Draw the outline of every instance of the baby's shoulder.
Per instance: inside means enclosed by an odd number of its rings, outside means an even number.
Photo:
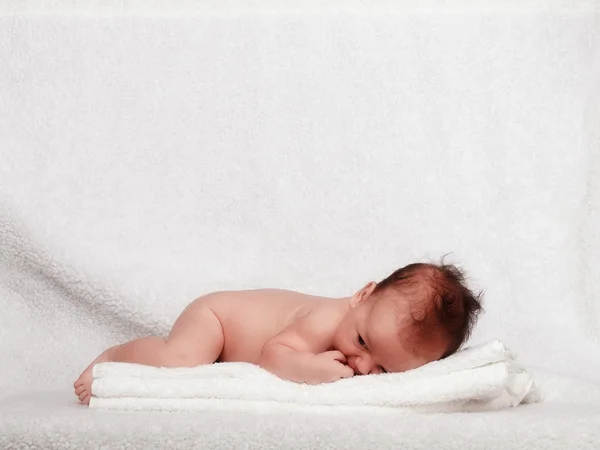
[[[298,302],[292,322],[302,324],[304,329],[313,331],[329,329],[329,326],[332,318],[335,314],[335,309],[330,300],[326,298],[314,298],[314,297],[302,302]]]
[[[287,329],[304,343],[311,352],[319,353],[325,351],[330,347],[337,324],[336,318],[337,314],[330,301],[323,299],[303,304],[297,311],[293,318],[289,323]]]

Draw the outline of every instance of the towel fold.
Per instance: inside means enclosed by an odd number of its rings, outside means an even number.
[[[468,411],[507,408],[523,403],[541,401],[541,396],[532,375],[516,360],[515,355],[499,341],[494,341],[465,349],[441,361],[437,361],[407,372],[353,377],[332,383],[317,385],[298,384],[281,379],[259,367],[248,363],[219,363],[191,368],[161,368],[125,363],[102,363],[94,366],[91,407],[100,409],[190,411],[213,409],[218,410],[260,410],[281,412],[302,409],[327,412],[366,409],[383,412],[392,408],[397,410],[431,412]]]

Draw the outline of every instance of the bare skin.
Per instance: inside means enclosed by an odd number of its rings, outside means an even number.
[[[440,358],[445,351],[446,343],[441,341],[417,355],[407,352],[398,337],[406,323],[409,312],[407,301],[397,295],[372,295],[377,283],[370,282],[351,297],[335,298],[313,296],[296,292],[276,289],[216,292],[198,298],[185,309],[176,321],[168,337],[146,337],[107,349],[86,368],[74,384],[75,394],[83,404],[89,404],[91,396],[92,367],[99,362],[125,362],[164,367],[190,367],[217,362],[246,362],[258,365],[280,377],[294,382],[315,384],[330,382],[358,375],[409,370]]]

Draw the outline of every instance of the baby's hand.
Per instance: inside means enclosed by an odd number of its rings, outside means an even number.
[[[346,358],[344,354],[336,350],[321,353],[314,356],[314,375],[305,381],[310,384],[315,384],[331,382],[344,378],[351,378],[354,374],[354,370],[345,364]]]

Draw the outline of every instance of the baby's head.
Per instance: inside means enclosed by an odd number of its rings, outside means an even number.
[[[346,355],[350,366],[359,374],[406,371],[448,356],[458,350],[468,338],[481,310],[481,293],[473,294],[466,285],[462,271],[454,265],[442,264],[411,264],[396,271],[379,283],[371,282],[351,297],[349,310],[338,327],[334,338],[333,347]]]

